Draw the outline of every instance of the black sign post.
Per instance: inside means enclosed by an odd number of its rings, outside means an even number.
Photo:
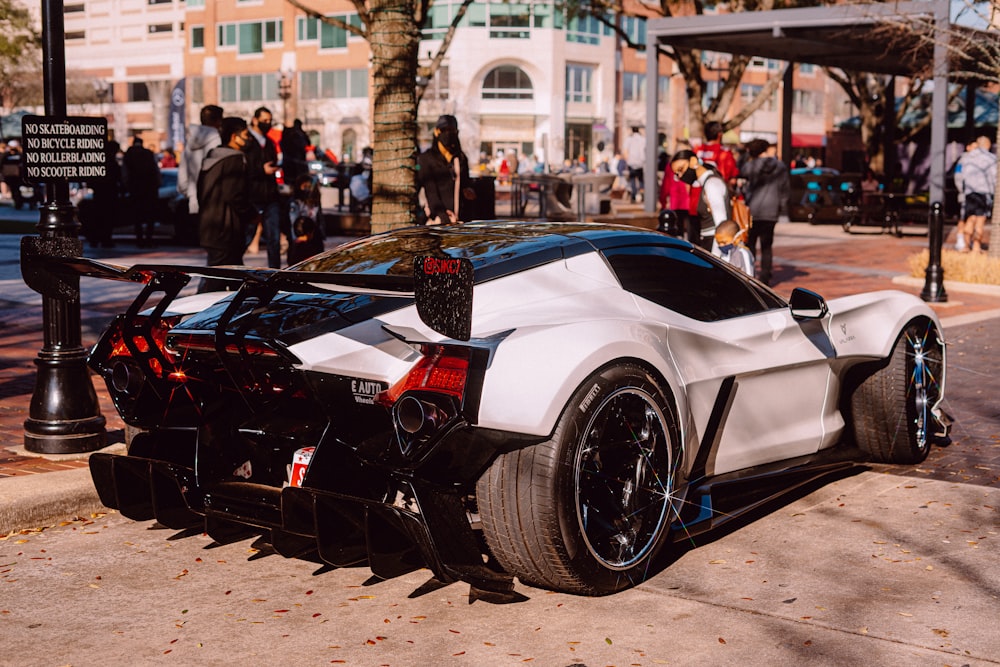
[[[37,236],[23,237],[21,247],[22,258],[27,253],[46,256],[80,256],[83,252],[75,210],[69,199],[70,174],[100,168],[104,163],[103,139],[106,135],[106,119],[72,119],[66,117],[64,2],[60,0],[42,0],[43,79],[46,115],[23,121],[25,174],[28,179],[46,183],[46,204],[40,213]],[[62,298],[43,297],[43,346],[36,359],[37,375],[25,428],[25,448],[31,452],[57,454],[90,452],[106,445],[106,420],[102,415],[86,360],[88,352],[82,347],[80,295],[78,285]],[[100,140],[101,162],[95,162],[97,152],[95,140]],[[99,123],[105,123],[102,135],[95,136]]]

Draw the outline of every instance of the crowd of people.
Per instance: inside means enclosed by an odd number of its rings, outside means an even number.
[[[764,284],[771,284],[773,267],[772,251],[775,227],[779,220],[788,220],[788,204],[790,189],[790,173],[788,168],[776,155],[776,145],[762,139],[754,139],[747,143],[740,162],[722,142],[722,124],[710,121],[705,128],[705,141],[701,144],[679,150],[667,159],[665,152],[660,161],[664,166],[659,198],[661,209],[670,211],[679,233],[684,234],[690,242],[712,252],[752,276],[756,275]],[[746,226],[735,221],[734,208],[745,204],[753,221]],[[760,270],[755,268],[759,257]]]
[[[257,107],[249,120],[233,116],[225,117],[221,107],[210,105],[201,109],[201,124],[188,128],[186,148],[179,163],[178,190],[187,197],[190,222],[198,231],[199,244],[207,251],[207,266],[243,265],[245,253],[265,249],[269,269],[297,263],[323,250],[323,232],[318,182],[308,167],[310,152],[315,153],[299,119],[283,128],[279,142],[272,136],[273,114],[267,107]],[[200,291],[224,289],[233,285],[222,279],[210,278],[201,282]],[[279,171],[291,190],[290,196],[284,196],[279,189]]]
[[[201,109],[200,124],[189,126],[180,158],[169,148],[156,156],[136,135],[126,150],[115,141],[107,141],[109,178],[93,183],[93,218],[84,230],[93,245],[110,246],[123,199],[130,202],[129,214],[139,246],[152,246],[161,168],[177,168],[177,190],[187,200],[187,227],[197,231],[198,243],[206,250],[208,266],[243,264],[244,253],[266,250],[268,267],[281,269],[284,251],[289,266],[323,249],[319,184],[308,166],[316,151],[298,119],[283,128],[278,142],[272,133],[273,115],[267,107],[256,108],[251,118],[225,117],[222,107],[209,104]],[[760,138],[748,141],[738,157],[722,143],[722,123],[706,123],[703,143],[691,145],[684,141],[672,155],[666,152],[662,135],[656,167],[663,175],[658,194],[660,209],[669,213],[673,231],[770,285],[773,278],[772,251],[776,223],[789,218],[790,168],[776,156],[776,145]],[[469,161],[462,149],[456,116],[442,115],[434,125],[432,145],[418,155],[416,173],[422,220],[431,225],[465,221],[477,194],[472,186]],[[492,171],[502,185],[516,174],[614,172],[627,200],[640,203],[644,197],[647,140],[641,126],[634,126],[615,154],[602,142],[597,142],[594,169],[589,169],[584,156],[566,160],[560,168],[548,167],[534,155],[498,150],[492,161],[481,152],[478,169]],[[969,143],[954,170],[962,211],[954,244],[962,252],[981,252],[986,220],[991,216],[998,161],[986,136]],[[370,206],[372,191],[372,150],[366,147],[358,169],[349,176],[352,208]],[[15,140],[5,145],[0,161],[5,167],[16,164],[21,149]],[[862,197],[882,187],[870,169],[860,184]],[[749,211],[753,223],[748,226],[733,210],[738,199]],[[292,194],[281,195],[278,185],[279,170]],[[207,280],[203,288],[224,286]],[[11,185],[4,184],[4,195],[11,196]]]

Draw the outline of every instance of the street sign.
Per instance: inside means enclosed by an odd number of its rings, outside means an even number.
[[[107,176],[109,157],[106,152],[107,122],[106,118],[76,117],[60,117],[27,115],[22,118],[22,180],[33,183],[61,181],[90,181]]]

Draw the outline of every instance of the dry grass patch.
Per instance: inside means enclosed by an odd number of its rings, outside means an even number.
[[[991,258],[986,253],[960,252],[952,250],[943,249],[941,262],[944,273],[945,279],[960,282],[981,284],[1000,285],[1000,258]],[[908,258],[908,264],[911,276],[924,278],[929,261],[929,251],[925,249],[918,254],[912,255]]]

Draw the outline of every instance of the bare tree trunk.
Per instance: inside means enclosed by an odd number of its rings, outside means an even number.
[[[373,85],[373,143],[376,148],[373,158],[372,234],[415,224],[417,203],[415,175],[417,144],[417,109],[415,76],[420,37],[419,30],[413,19],[417,11],[416,0],[372,0],[369,4],[369,42],[372,51]]]

